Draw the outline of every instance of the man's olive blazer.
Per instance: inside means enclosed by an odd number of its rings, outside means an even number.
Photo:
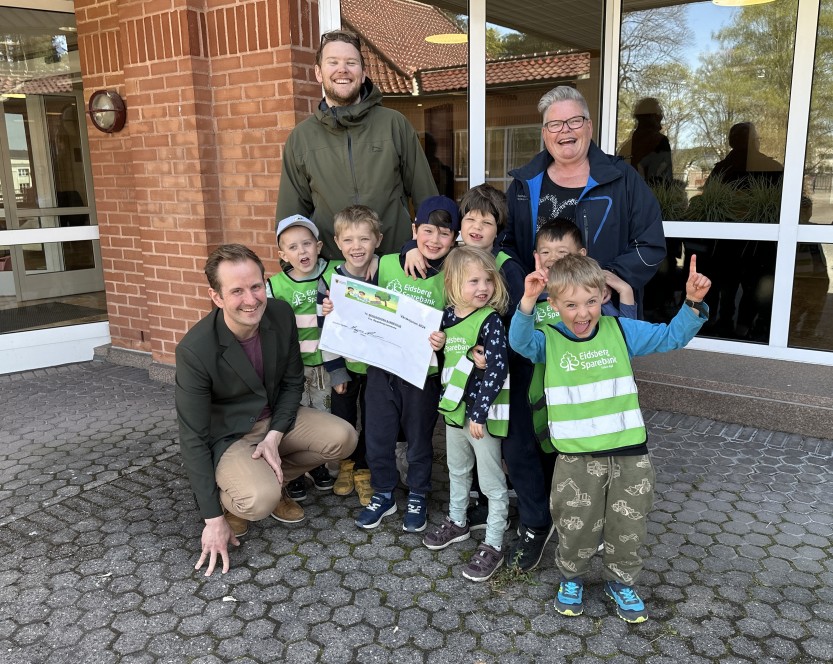
[[[182,457],[202,518],[213,518],[223,514],[214,472],[221,456],[233,442],[250,432],[267,403],[271,409],[271,430],[287,433],[294,425],[304,386],[304,368],[302,364],[294,313],[286,302],[269,298],[259,328],[263,358],[264,380],[260,380],[245,352],[224,321],[223,311],[216,308],[201,320],[183,337],[176,350],[176,383],[175,396]]]

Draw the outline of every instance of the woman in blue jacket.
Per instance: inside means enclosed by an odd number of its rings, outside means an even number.
[[[592,122],[587,104],[580,92],[568,86],[559,86],[544,95],[537,106],[543,117],[542,133],[545,149],[524,166],[509,172],[514,179],[507,191],[509,220],[502,245],[519,260],[529,273],[534,270],[533,252],[537,230],[542,224],[557,217],[571,218],[580,230],[589,255],[632,286],[641,317],[643,289],[665,257],[666,249],[661,212],[657,200],[637,172],[621,158],[605,154],[592,141]]]

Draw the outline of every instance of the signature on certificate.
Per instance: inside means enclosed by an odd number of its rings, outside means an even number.
[[[332,324],[349,330],[353,333],[361,336],[365,338],[370,338],[399,348],[400,346],[385,338],[373,330],[360,329],[357,325],[348,325],[333,319]]]

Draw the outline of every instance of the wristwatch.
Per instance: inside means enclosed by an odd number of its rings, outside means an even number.
[[[690,299],[686,298],[684,304],[696,310],[698,313],[705,314],[706,310],[706,306],[703,301],[694,301]]]

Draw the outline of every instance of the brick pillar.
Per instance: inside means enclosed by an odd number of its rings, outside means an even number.
[[[85,96],[102,87],[116,89],[126,100],[129,120],[122,133],[103,135],[88,124],[112,337],[114,346],[150,351],[156,362],[173,363],[175,345],[193,323],[210,309],[202,267],[209,251],[222,242],[243,242],[262,256],[269,272],[278,270],[274,233],[274,212],[279,182],[281,151],[289,132],[310,110],[321,94],[311,69],[318,32],[317,4],[306,0],[76,0],[76,6]]]

